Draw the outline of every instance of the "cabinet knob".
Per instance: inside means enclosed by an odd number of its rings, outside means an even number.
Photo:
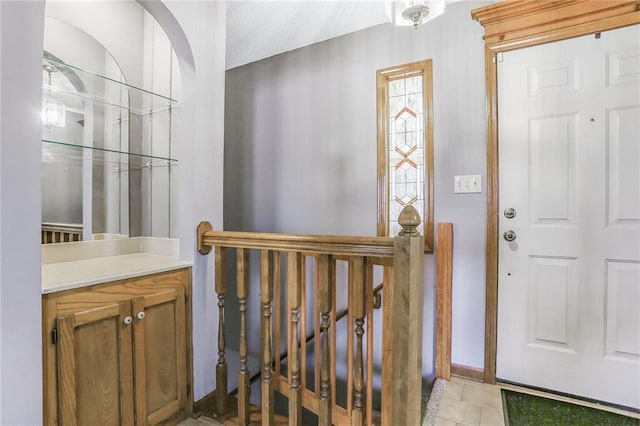
[[[140,321],[141,320],[145,317],[145,312],[141,311],[137,313],[137,317]]]
[[[127,325],[131,324],[132,320],[132,317],[130,316],[126,316],[124,319],[123,323]]]

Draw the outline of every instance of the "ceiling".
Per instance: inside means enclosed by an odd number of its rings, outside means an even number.
[[[380,24],[389,22],[385,12],[384,1],[354,1],[296,0],[282,1],[260,0],[229,0],[227,7],[226,70],[318,42]]]

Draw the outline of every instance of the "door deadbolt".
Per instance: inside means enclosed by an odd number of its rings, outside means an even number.
[[[504,231],[503,237],[506,241],[511,242],[515,240],[516,240],[516,234],[513,230],[509,230],[505,232]]]
[[[513,208],[508,208],[504,210],[504,216],[509,219],[513,219],[516,215],[516,210]]]

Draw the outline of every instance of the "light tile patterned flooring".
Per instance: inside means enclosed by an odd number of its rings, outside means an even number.
[[[459,378],[453,378],[446,385],[442,399],[439,406],[436,426],[504,426],[500,387],[469,381]],[[188,418],[177,426],[202,426],[221,425],[214,420],[204,417],[196,419]]]
[[[197,419],[189,418],[188,418],[183,421],[176,426],[201,426],[205,425],[208,426],[215,425],[219,425],[221,424],[209,418],[205,417],[201,417]]]
[[[490,385],[471,381],[455,377],[451,381],[447,382],[442,399],[439,404],[437,420],[434,426],[505,426],[502,404],[501,387],[496,385]],[[625,412],[617,409],[605,407],[543,392],[530,390],[510,385],[502,385],[507,389],[519,391],[601,409],[636,418],[640,418],[640,414]],[[219,425],[221,424],[204,416],[197,419],[186,419],[177,426],[204,426]]]
[[[436,426],[504,426],[500,387],[465,380],[458,378],[454,378],[446,384],[443,396],[440,402]],[[219,425],[219,423],[205,417],[197,419],[186,419],[177,426],[203,426]]]
[[[507,384],[497,385],[489,385],[454,377],[446,385],[442,400],[440,401],[436,426],[505,426],[502,402],[501,388],[557,400],[573,404],[581,405],[631,417],[640,419],[640,414],[622,410],[612,407],[545,392]]]
[[[504,426],[504,420],[500,387],[465,380],[458,378],[453,378],[447,384],[439,408],[436,426]]]

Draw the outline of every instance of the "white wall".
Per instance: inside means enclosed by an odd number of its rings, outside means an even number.
[[[158,23],[149,13],[145,13],[144,54],[144,88],[148,90],[179,101],[181,96],[178,90],[179,67],[169,39]],[[157,162],[158,166],[143,170],[141,178],[143,205],[143,225],[142,234],[157,237],[169,237],[174,235],[170,227],[171,205],[171,167],[164,166]],[[171,157],[172,147],[179,143],[172,128],[181,125],[175,118],[181,102],[172,103],[172,108],[168,108],[169,99],[158,97],[149,98],[145,102],[144,107],[150,108],[152,112],[145,112],[140,118],[143,124],[142,150],[161,157]]]
[[[484,185],[482,194],[453,194],[453,177],[462,174],[485,174],[485,96],[482,27],[471,19],[470,10],[483,4],[475,1],[451,4],[444,15],[415,30],[384,24],[227,71],[225,125],[225,229],[233,230],[368,235],[376,234],[376,69],[432,58],[434,77],[435,222],[449,221],[454,222],[453,363],[483,368],[484,334],[484,291],[486,199]],[[429,377],[433,372],[434,287],[435,267],[434,255],[428,255],[426,260],[423,374]]]
[[[196,227],[200,221],[208,221],[216,226],[223,226],[223,176],[225,75],[224,70],[226,26],[226,6],[224,2],[182,1],[166,1],[168,8],[182,28],[193,54],[190,64],[176,31],[164,21],[162,11],[156,9],[157,3],[149,0],[142,3],[159,22],[171,40],[180,64],[182,80],[182,99],[180,111],[180,143],[175,153],[180,162],[175,170],[178,183],[175,196],[177,231],[180,241],[182,259],[194,260],[193,305],[194,365],[194,395],[196,400],[201,398],[214,388],[215,366],[216,362],[217,300],[213,291],[213,256],[198,255],[196,248]]]
[[[1,1],[0,7],[0,261],[0,425],[42,425],[41,390],[41,330],[40,239],[40,130],[40,125],[44,3],[39,1]]]
[[[52,54],[64,62],[75,66],[79,68],[101,74],[105,72],[105,48],[86,32],[81,30],[77,27],[59,18],[53,18],[46,16],[45,21],[44,50]],[[49,3],[45,11],[51,10],[51,5],[57,3]],[[102,89],[97,87],[89,87],[90,90],[95,91]],[[88,81],[84,84],[92,85],[93,81]],[[109,74],[109,77],[117,77]]]
[[[42,192],[41,203],[41,222],[74,223],[83,223],[82,191],[83,181],[82,168],[78,166],[69,167],[68,163],[48,160],[42,162],[41,177]],[[78,124],[78,120],[84,119],[84,115],[71,111],[67,109],[65,113],[67,125],[63,128],[57,128],[53,126],[43,135],[43,139],[71,142],[81,144],[83,139],[83,127]],[[52,152],[56,152],[54,147]]]
[[[40,187],[40,149],[41,67],[43,44],[44,2],[0,1],[1,37],[0,62],[0,163],[0,334],[0,425],[38,425],[42,423],[41,386]],[[199,221],[208,220],[216,224],[222,224],[224,88],[225,4],[216,2],[152,1],[142,3],[162,25],[175,47],[183,78],[183,88],[180,138],[184,141],[175,156],[180,159],[177,195],[178,236],[181,241],[181,258],[194,261],[194,316],[195,398],[199,399],[214,388],[215,353],[214,338],[217,327],[212,281],[212,258],[198,255],[195,246],[195,230]],[[116,48],[129,55],[127,45]],[[99,22],[87,22],[98,26]]]
[[[142,87],[143,16],[144,12],[134,1],[112,1],[108,0],[86,1],[70,1],[50,0],[47,3],[47,17],[58,19],[70,23],[99,41],[104,47],[117,61],[123,73],[128,78],[127,82],[138,87]],[[113,28],[115,23],[119,24],[117,28]]]

